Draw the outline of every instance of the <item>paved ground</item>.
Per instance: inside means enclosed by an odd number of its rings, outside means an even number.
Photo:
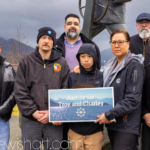
[[[10,140],[8,148],[8,150],[23,150],[23,148],[21,142],[21,130],[19,126],[19,117],[11,117],[10,122]],[[106,129],[104,131],[104,143],[107,143],[109,141]],[[111,148],[109,144],[106,144],[105,148],[102,149],[104,150],[111,150]]]
[[[19,126],[19,117],[11,117],[10,122],[10,140],[8,150],[23,150],[23,148],[21,142],[21,130]]]
[[[21,130],[19,126],[19,117],[14,117],[13,115],[10,120],[10,141],[9,143],[8,150],[23,150],[23,148],[21,142]],[[106,133],[105,134],[104,142],[107,142],[108,141],[108,137]],[[107,150],[110,150],[108,147]],[[106,150],[105,148],[104,150]]]

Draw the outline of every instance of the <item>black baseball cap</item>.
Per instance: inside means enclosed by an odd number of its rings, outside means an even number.
[[[150,22],[150,14],[148,13],[142,13],[137,17],[136,22],[139,22],[143,20],[149,20]]]

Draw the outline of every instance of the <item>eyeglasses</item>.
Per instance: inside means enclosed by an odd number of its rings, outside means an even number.
[[[114,46],[116,45],[116,42],[119,46],[124,44],[124,42],[129,42],[127,41],[121,40],[123,41],[110,41],[109,43]]]
[[[147,22],[138,22],[137,24],[140,26],[144,25],[144,24],[148,26],[149,24],[150,26],[150,22],[149,21]]]

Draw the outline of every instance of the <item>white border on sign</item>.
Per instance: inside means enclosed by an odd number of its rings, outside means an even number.
[[[52,90],[54,89],[48,90],[48,104],[49,108],[48,106],[49,114],[49,121],[50,123],[55,122],[57,121],[54,121],[50,121],[50,109],[49,111],[50,105],[50,91],[58,91],[67,90],[65,91],[72,90],[82,90],[86,89],[93,90],[96,88],[97,89],[105,90],[106,89],[112,89],[112,103],[114,108],[114,88],[112,87],[95,87],[93,88],[86,88],[72,89],[62,89]],[[97,120],[80,120],[78,121],[58,121],[59,122],[94,122]],[[55,108],[57,108],[56,106]],[[58,108],[60,108],[59,106]]]

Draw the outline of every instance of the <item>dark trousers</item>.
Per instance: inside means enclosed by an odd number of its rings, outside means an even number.
[[[22,136],[22,142],[24,149],[25,150],[40,150],[43,144],[44,148],[44,150],[59,150],[61,149],[61,145],[62,141],[63,130],[62,126],[55,126],[51,123],[45,124],[39,123],[41,122],[31,120],[22,116],[21,126]]]
[[[61,150],[68,150],[69,146],[68,139],[68,134],[69,128],[68,123],[63,123],[63,142],[61,144],[61,148],[62,146]]]
[[[142,128],[142,150],[150,150],[150,127],[147,126],[145,122],[144,121]]]
[[[108,130],[108,134],[110,139],[111,145],[113,150],[137,150],[136,146],[137,138],[138,140],[138,135],[133,134],[129,133],[123,133],[110,130]]]

